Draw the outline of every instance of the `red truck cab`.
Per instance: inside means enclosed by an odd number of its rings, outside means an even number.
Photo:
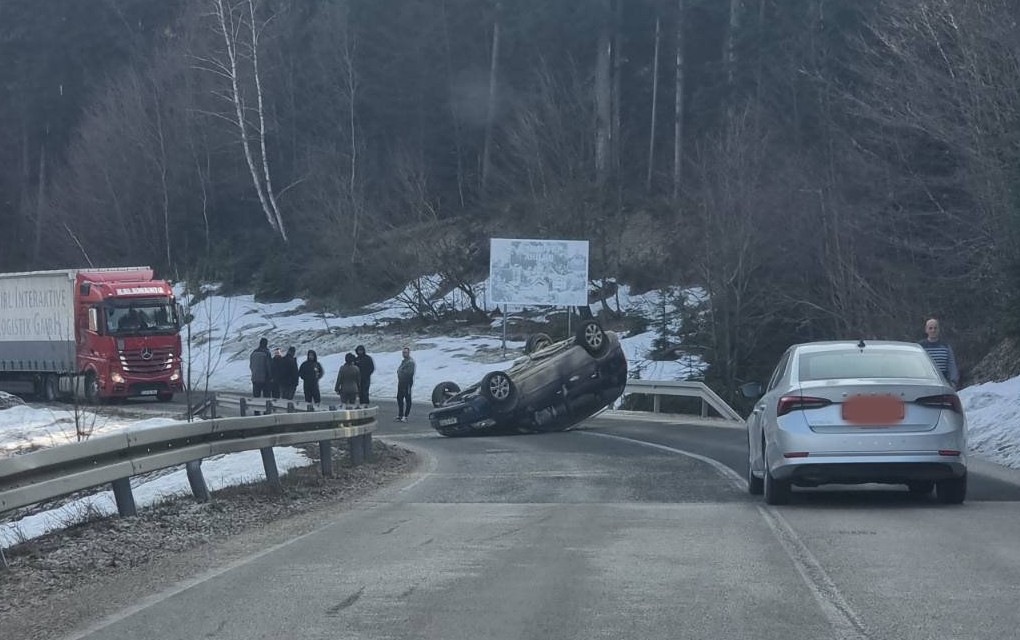
[[[184,391],[181,353],[180,310],[171,287],[166,282],[154,279],[154,271],[148,267],[122,270],[82,270],[76,273],[74,313],[77,368],[84,377],[84,394],[87,400],[97,401],[134,397],[154,396],[161,401],[170,401],[175,393]]]

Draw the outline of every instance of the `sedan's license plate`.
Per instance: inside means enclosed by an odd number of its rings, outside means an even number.
[[[140,392],[140,395],[145,396],[157,395],[158,392],[155,390],[144,390]]]
[[[456,424],[458,422],[456,418],[445,418],[438,421],[439,426],[448,426]]]
[[[859,395],[848,398],[842,405],[842,417],[846,421],[859,426],[890,426],[902,422],[905,416],[905,406],[901,398],[891,395]]]

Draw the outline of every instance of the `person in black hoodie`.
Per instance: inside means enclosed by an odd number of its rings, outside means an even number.
[[[367,406],[369,403],[369,391],[372,373],[374,372],[374,361],[371,356],[367,355],[365,347],[360,345],[355,349],[356,359],[355,363],[359,370],[361,378],[359,389],[359,397],[358,401],[361,406]]]
[[[282,367],[283,372],[281,382],[281,393],[284,399],[293,400],[299,381],[299,367],[296,358],[296,351],[295,347],[291,346],[284,357]]]
[[[306,403],[321,404],[321,398],[319,386],[319,380],[324,376],[324,371],[317,359],[317,353],[313,350],[308,350],[307,359],[302,364],[299,370],[299,376],[304,384],[304,394]]]

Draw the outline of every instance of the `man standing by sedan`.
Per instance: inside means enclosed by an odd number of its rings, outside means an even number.
[[[952,348],[940,339],[940,325],[938,319],[932,318],[926,321],[925,328],[926,338],[919,343],[925,350],[943,376],[955,389],[959,389],[960,376]]]

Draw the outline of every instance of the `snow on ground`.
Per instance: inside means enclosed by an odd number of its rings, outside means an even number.
[[[501,319],[494,320],[491,334],[459,338],[432,337],[377,331],[397,320],[412,318],[420,287],[424,296],[430,296],[439,287],[437,278],[423,278],[419,285],[411,285],[392,299],[366,307],[362,312],[347,316],[302,311],[307,301],[298,299],[283,303],[256,303],[251,295],[228,297],[211,294],[191,307],[191,348],[185,347],[185,360],[191,364],[192,385],[197,389],[245,392],[251,390],[248,357],[262,336],[268,338],[271,349],[295,346],[300,363],[309,349],[315,350],[326,373],[319,386],[324,393],[330,392],[345,355],[362,343],[377,365],[371,391],[373,398],[396,398],[396,373],[404,345],[411,348],[417,371],[413,393],[415,402],[428,402],[433,386],[448,379],[464,386],[478,381],[488,371],[508,368],[522,353],[524,342],[507,341],[504,356],[500,334]],[[632,374],[647,379],[680,379],[700,371],[701,364],[697,357],[663,363],[646,360],[656,333],[650,332],[622,339]],[[651,318],[662,311],[662,294],[657,291],[632,296],[624,286],[609,304],[622,310],[635,310]],[[455,290],[433,302],[438,306],[464,308],[466,296]],[[671,298],[683,295],[692,304],[705,298],[702,290],[674,288],[665,293]],[[535,320],[548,313],[548,309],[507,308],[510,316],[519,315]],[[474,286],[482,308],[490,308],[484,301],[485,281]],[[671,301],[667,303],[667,313],[676,310]]]
[[[508,368],[522,353],[524,342],[507,341],[505,353],[500,333],[501,319],[493,321],[490,334],[453,338],[378,330],[413,315],[412,306],[419,301],[418,292],[431,297],[438,285],[436,278],[424,278],[395,297],[348,316],[304,311],[306,301],[298,299],[282,303],[259,303],[251,296],[217,296],[215,286],[206,285],[204,299],[191,306],[191,346],[185,350],[186,364],[190,364],[195,389],[250,391],[248,355],[262,337],[268,337],[271,347],[297,347],[300,362],[308,349],[315,349],[326,372],[320,386],[329,393],[344,355],[363,343],[377,364],[371,390],[374,398],[394,398],[401,347],[409,345],[417,365],[414,400],[426,404],[436,383],[449,380],[464,386],[478,381],[489,371]],[[1004,382],[979,385],[960,391],[969,423],[971,450],[1008,467],[1020,468],[1020,377]],[[0,411],[0,457],[77,441],[75,411],[23,405]],[[64,526],[87,515],[116,513],[112,492],[104,492],[0,527],[0,548]],[[632,376],[650,380],[675,380],[700,375],[704,365],[696,356],[674,361],[653,361],[648,359],[657,332],[651,330],[621,339]],[[665,313],[671,331],[677,330],[676,300],[683,299],[691,307],[705,302],[705,293],[698,289],[672,289],[633,295],[623,286],[610,302],[611,307],[644,315],[652,324]],[[261,458],[255,450],[205,460],[202,467],[210,490],[263,478]],[[133,480],[135,499],[141,507],[172,495],[190,492],[184,469],[147,481]],[[81,411],[77,421],[96,436],[163,425],[172,421],[161,418],[139,421]],[[300,450],[283,446],[276,450],[280,472],[311,463]],[[463,293],[452,292],[432,303],[461,309],[466,303]],[[509,308],[510,315],[538,319],[550,314],[548,309]],[[482,307],[486,309],[484,282],[475,286]]]
[[[1003,382],[979,384],[964,389],[959,393],[967,417],[970,449],[991,460],[1005,466],[1020,469],[1020,376]]]

